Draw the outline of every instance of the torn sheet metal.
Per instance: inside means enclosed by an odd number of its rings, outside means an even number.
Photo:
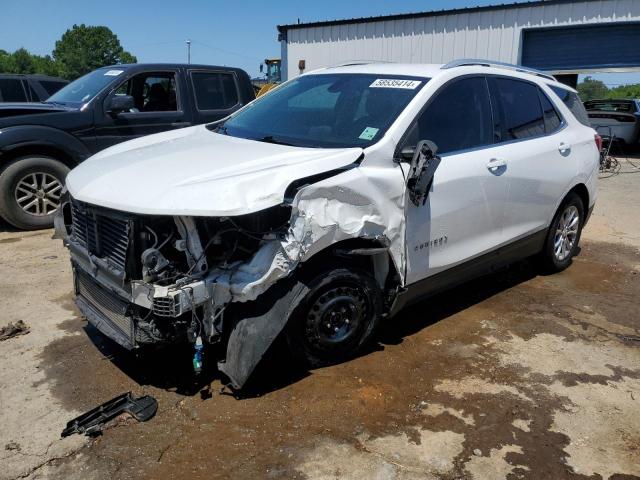
[[[391,258],[402,278],[404,259],[403,241],[404,229],[403,200],[403,182],[396,177],[401,175],[399,170],[380,169],[359,167],[301,189],[294,199],[291,223],[285,239],[269,241],[263,245],[250,262],[239,265],[228,271],[213,272],[218,284],[227,286],[233,301],[245,302],[254,300],[280,279],[289,275],[299,263],[308,260],[315,254],[341,241],[351,239],[365,239],[374,240],[388,247]]]

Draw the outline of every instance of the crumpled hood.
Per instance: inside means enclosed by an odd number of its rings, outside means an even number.
[[[237,138],[211,132],[203,125],[149,136],[120,144],[98,153],[71,171],[67,178],[67,187],[71,195],[77,200],[113,209],[142,214],[210,216],[240,215],[257,211],[282,203],[286,189],[295,180],[353,164],[362,156],[362,148],[326,149],[304,148],[279,145]]]

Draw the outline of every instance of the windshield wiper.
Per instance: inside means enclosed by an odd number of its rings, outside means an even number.
[[[272,135],[269,135],[257,140],[262,142],[276,144],[280,145],[293,146],[293,144],[284,142],[279,140]]]
[[[65,106],[67,105],[61,102],[53,101],[42,101],[39,103],[53,105]]]

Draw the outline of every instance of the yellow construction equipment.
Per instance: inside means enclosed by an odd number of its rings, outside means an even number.
[[[277,58],[273,59],[265,59],[264,64],[266,67],[266,72],[265,79],[255,83],[254,86],[257,90],[256,97],[259,97],[275,87],[281,83],[281,59]],[[261,73],[263,68],[261,64]]]

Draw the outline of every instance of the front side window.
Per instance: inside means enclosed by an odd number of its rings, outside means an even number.
[[[145,72],[134,76],[129,79],[116,88],[115,95],[129,95],[133,97],[136,110],[140,112],[159,112],[178,111],[175,72],[155,72],[151,73]]]
[[[9,102],[26,102],[27,100],[26,94],[22,85],[22,81],[18,79],[0,79],[0,101]]]
[[[492,113],[486,81],[483,77],[473,77],[456,81],[439,91],[420,116],[408,136],[405,145],[413,147],[421,140],[431,140],[437,145],[439,154],[445,154],[485,146],[492,143]]]
[[[228,109],[234,107],[239,102],[237,89],[233,74],[228,73],[210,72],[194,72],[191,74],[193,83],[197,107],[200,110],[213,110]]]
[[[493,82],[494,88],[494,96],[499,102],[502,119],[502,141],[519,140],[539,136],[545,134],[545,124],[538,93],[538,87],[530,83],[518,80],[503,78],[494,78]]]
[[[283,143],[296,146],[333,148],[342,147],[366,147],[380,140],[399,115],[429,79],[424,78],[382,75],[341,73],[305,75],[289,82],[261,97],[223,123],[211,126],[212,130],[228,135],[273,143]]]
[[[591,126],[589,118],[584,106],[580,100],[579,96],[575,93],[563,88],[555,86],[550,86],[553,92],[559,97],[572,113],[579,122],[586,126]]]

